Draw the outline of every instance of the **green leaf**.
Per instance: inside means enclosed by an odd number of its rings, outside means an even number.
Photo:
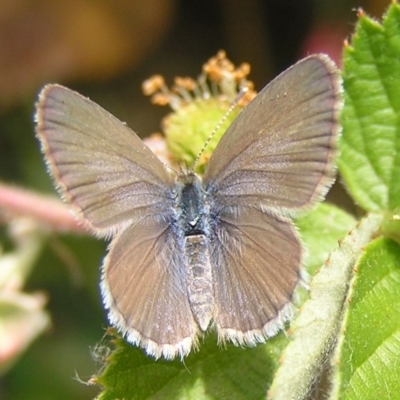
[[[343,63],[344,98],[345,102],[341,118],[343,126],[343,136],[340,144],[341,154],[338,162],[341,173],[353,198],[367,211],[392,210],[400,205],[400,69],[400,6],[394,3],[390,7],[382,25],[361,13],[355,34],[351,45],[345,48]]]
[[[306,399],[312,386],[321,372],[333,345],[336,341],[343,316],[343,305],[348,292],[348,284],[351,278],[354,265],[365,246],[369,243],[379,227],[382,217],[378,214],[370,214],[361,221],[341,242],[339,248],[332,253],[321,269],[314,277],[310,285],[309,299],[301,306],[301,311],[291,327],[291,339],[282,356],[282,362],[277,372],[270,390],[268,399],[283,400],[291,399],[295,400]]]
[[[318,267],[319,269],[323,263],[328,257],[330,253],[338,246],[338,240],[344,237],[350,229],[354,227],[356,220],[349,214],[335,206],[327,203],[321,203],[315,209],[296,220],[296,224],[299,229],[306,252],[305,262],[308,274],[313,275]]]
[[[190,354],[183,362],[179,360],[169,361],[161,360],[155,361],[151,358],[145,356],[142,350],[130,345],[120,338],[115,339],[116,350],[107,359],[107,367],[94,381],[103,386],[104,390],[98,398],[99,400],[130,399],[140,400],[145,399],[199,399],[236,399],[240,400],[263,399],[272,378],[272,374],[276,367],[280,349],[287,339],[282,335],[270,340],[267,344],[249,349],[244,349],[227,344],[225,348],[219,348],[215,335],[209,335],[201,345],[200,351]]]
[[[358,264],[352,290],[349,297],[349,304],[346,321],[343,331],[342,343],[336,362],[339,381],[336,395],[340,400],[360,399],[367,400],[400,398],[400,364],[399,360],[400,348],[400,246],[392,240],[380,238],[366,247],[364,254]]]

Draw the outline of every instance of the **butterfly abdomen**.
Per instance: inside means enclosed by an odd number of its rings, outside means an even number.
[[[187,289],[190,306],[195,319],[202,331],[205,331],[208,327],[213,314],[214,303],[212,287],[212,275],[207,243],[207,237],[203,234],[189,236],[185,238],[185,257],[187,261]]]

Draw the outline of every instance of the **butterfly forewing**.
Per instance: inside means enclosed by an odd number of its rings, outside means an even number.
[[[41,92],[37,106],[37,134],[41,142],[43,151],[52,174],[65,199],[71,203],[87,224],[93,228],[96,233],[106,234],[115,232],[118,228],[129,224],[131,220],[139,216],[161,213],[171,202],[171,191],[173,180],[162,164],[133,131],[98,105],[77,93],[58,85],[48,85]]]
[[[338,128],[337,118],[339,98],[339,78],[334,65],[326,56],[319,55],[306,58],[284,72],[264,88],[242,112],[230,126],[215,150],[207,166],[204,181],[208,191],[212,193],[218,206],[235,205],[253,205],[285,212],[290,215],[295,214],[300,209],[311,204],[324,194],[332,182],[334,177],[332,165]]]
[[[190,308],[186,289],[187,285],[183,257],[183,238],[168,220],[151,217],[143,220],[121,233],[112,243],[109,253],[103,265],[102,291],[106,306],[109,310],[110,321],[125,335],[130,342],[141,346],[149,354],[157,358],[161,356],[170,359],[176,356],[186,356],[196,342],[197,327]]]

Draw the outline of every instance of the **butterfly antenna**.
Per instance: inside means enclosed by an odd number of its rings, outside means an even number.
[[[182,164],[183,163],[179,163],[179,170],[175,169],[175,168],[168,164],[163,162],[164,167],[167,169],[171,170],[176,176],[183,175],[187,172],[185,171],[189,171],[189,166],[188,168],[187,160],[184,160],[183,162],[185,166],[183,169]]]
[[[194,161],[192,168],[193,171],[194,169],[202,155],[212,139],[227,119],[232,112],[237,106],[240,101],[248,91],[248,87],[244,87],[242,88],[241,88],[235,99],[230,106],[225,114],[218,123],[214,129],[205,142],[202,148]]]

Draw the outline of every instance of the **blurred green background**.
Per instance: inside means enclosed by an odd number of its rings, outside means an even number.
[[[122,0],[115,2],[103,0],[0,0],[0,182],[44,193],[55,193],[52,184],[46,172],[34,133],[33,110],[36,94],[45,83],[58,82],[88,96],[118,117],[143,137],[159,130],[161,118],[168,110],[153,106],[141,93],[141,82],[155,73],[164,74],[169,85],[175,75],[196,77],[200,73],[202,64],[219,50],[224,49],[235,64],[249,62],[253,68],[250,77],[259,89],[277,74],[307,54],[318,52],[328,53],[340,66],[342,42],[350,37],[356,18],[355,8],[361,7],[370,15],[380,17],[390,1],[308,0],[222,0],[218,1],[190,0]],[[35,341],[6,375],[0,377],[0,400],[93,399],[99,389],[84,385],[77,379],[88,380],[101,366],[94,361],[91,351],[101,339],[107,326],[98,288],[101,262],[106,250],[106,243],[84,236],[52,233],[26,285],[26,292],[43,291],[48,297],[47,309],[52,317],[52,328]],[[8,240],[5,227],[10,217],[2,215],[0,198],[1,243],[7,250]]]

